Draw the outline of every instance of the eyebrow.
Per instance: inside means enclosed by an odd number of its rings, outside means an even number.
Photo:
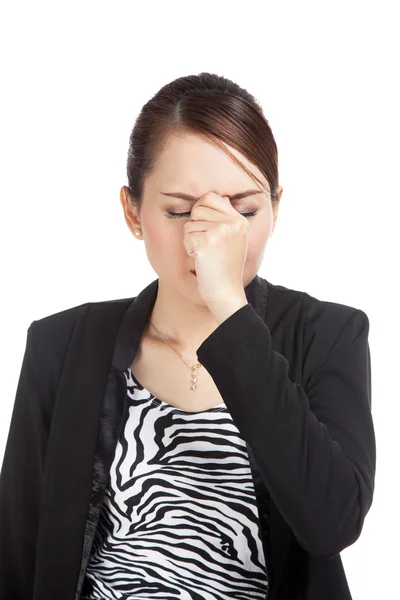
[[[179,192],[167,193],[161,192],[162,195],[178,198],[189,201],[196,201],[200,198]],[[262,193],[262,190],[248,190],[231,196],[227,196],[232,200],[238,200],[256,194]],[[223,194],[226,195],[228,194]]]

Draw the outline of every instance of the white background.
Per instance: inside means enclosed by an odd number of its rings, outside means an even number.
[[[395,597],[398,592],[398,444],[399,390],[398,386],[399,338],[398,298],[399,258],[398,224],[399,210],[399,57],[397,2],[284,2],[147,2],[80,2],[3,2],[0,17],[1,94],[0,127],[0,162],[2,307],[0,457],[3,457],[28,328],[32,321],[85,302],[132,297],[157,277],[147,259],[143,242],[134,239],[124,220],[118,189],[127,182],[125,168],[130,130],[143,104],[163,85],[178,77],[208,71],[223,75],[249,90],[260,101],[277,141],[280,163],[280,182],[284,189],[277,227],[268,244],[259,274],[272,283],[303,291],[320,299],[346,304],[364,310],[370,319],[370,346],[372,366],[372,406],[377,444],[376,494],[359,540],[341,554],[354,600]]]

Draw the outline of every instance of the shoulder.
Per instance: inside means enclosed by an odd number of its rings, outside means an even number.
[[[72,326],[78,321],[89,314],[95,318],[100,319],[105,316],[126,311],[135,298],[118,299],[93,302],[88,302],[78,305],[56,312],[34,321],[36,329],[48,329],[61,326]]]
[[[366,353],[368,347],[369,319],[366,313],[360,308],[345,304],[318,298],[306,292],[267,282],[268,290],[268,311],[273,315],[269,317],[274,327],[287,331],[293,329],[292,335],[296,338],[301,348],[303,356],[303,365],[312,364],[315,369],[324,363],[332,355],[352,346],[357,342]]]
[[[331,331],[335,332],[342,327],[354,316],[356,321],[369,322],[368,317],[362,309],[349,305],[318,298],[304,291],[293,289],[280,285],[270,283],[264,279],[264,285],[268,285],[268,301],[269,309],[273,312],[290,310],[294,313],[298,313],[299,318],[303,321],[304,326],[311,330],[321,329],[328,333]]]
[[[57,355],[64,354],[75,332],[77,332],[77,337],[88,332],[95,331],[107,324],[107,328],[117,328],[123,315],[135,298],[122,298],[122,299],[88,302],[65,309],[33,321],[28,328],[29,337],[34,339],[35,349],[40,355],[48,356],[53,352]]]

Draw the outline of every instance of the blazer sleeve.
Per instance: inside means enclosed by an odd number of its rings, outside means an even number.
[[[283,355],[273,350],[270,329],[251,305],[247,304],[231,315],[202,343],[197,352],[198,358],[213,378],[237,427],[252,450],[261,476],[280,513],[289,525],[301,546],[312,555],[321,558],[332,558],[358,539],[373,498],[376,454],[374,429],[371,412],[369,330],[368,316],[362,311],[355,308],[337,336],[324,345],[325,353],[308,378],[305,388],[289,379],[289,362]]]
[[[0,598],[18,600],[30,600],[33,596],[33,589],[35,565],[35,554],[41,503],[44,463],[49,424],[44,407],[48,404],[49,390],[45,383],[44,375],[38,363],[34,340],[35,320],[28,328],[26,345],[11,420],[0,476]]]

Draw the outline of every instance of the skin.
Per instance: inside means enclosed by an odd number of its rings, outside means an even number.
[[[273,208],[269,192],[269,184],[258,168],[232,146],[226,146],[263,183],[264,190],[249,177],[245,171],[222,150],[201,135],[186,132],[171,135],[154,171],[145,181],[140,216],[134,204],[128,200],[126,186],[121,187],[120,198],[126,222],[135,239],[144,241],[148,259],[159,278],[158,294],[149,319],[161,333],[165,340],[176,348],[181,354],[194,357],[198,347],[218,326],[215,317],[200,297],[197,287],[197,279],[190,271],[194,266],[194,259],[188,255],[183,244],[183,227],[190,219],[190,215],[178,218],[168,218],[167,210],[177,213],[190,212],[191,208],[200,197],[209,192],[229,197],[247,190],[259,190],[258,194],[237,200],[231,200],[232,206],[241,213],[257,211],[256,216],[246,217],[249,221],[248,250],[243,272],[243,288],[247,286],[256,275],[262,262],[266,245],[275,228],[283,189],[279,187],[278,200]],[[161,193],[182,192],[194,196],[196,200],[186,200],[165,196]],[[163,344],[152,327],[147,325],[144,333]],[[141,232],[140,236],[134,235],[137,230]]]

